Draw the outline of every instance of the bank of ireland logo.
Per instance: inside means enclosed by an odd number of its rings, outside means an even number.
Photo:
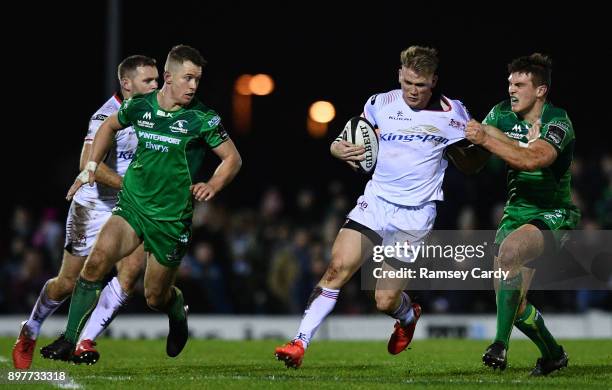
[[[218,115],[216,115],[208,121],[208,124],[211,128],[216,126],[220,123],[221,119]]]
[[[169,127],[172,132],[186,134],[189,130],[185,127],[189,124],[187,120],[177,120]]]

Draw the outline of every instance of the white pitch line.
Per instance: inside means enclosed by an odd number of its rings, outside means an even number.
[[[61,382],[51,381],[51,383],[55,384],[58,388],[65,389],[79,389],[83,388],[81,385],[68,376],[67,375],[65,380]]]

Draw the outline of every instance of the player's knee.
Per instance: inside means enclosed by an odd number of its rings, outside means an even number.
[[[338,261],[337,259],[332,259],[323,277],[326,282],[335,282],[342,283],[346,276],[346,272],[342,264],[342,261]]]
[[[325,281],[332,281],[345,282],[351,274],[350,269],[346,265],[350,263],[350,259],[340,251],[336,251],[332,253],[332,258],[324,276]]]
[[[393,312],[396,308],[396,295],[391,293],[390,291],[386,291],[380,290],[375,292],[375,298],[377,310],[384,313],[388,313]]]
[[[47,288],[47,295],[55,300],[60,300],[70,295],[72,292],[76,283],[76,277],[70,277],[63,275],[58,275],[56,278],[52,279]]]
[[[105,269],[104,265],[106,262],[109,255],[106,250],[99,248],[94,247],[94,248],[88,257],[83,267],[82,274],[86,279],[91,280],[97,280],[103,278],[105,274]]]
[[[61,287],[61,291],[65,294],[70,294],[73,290],[75,286],[76,282],[76,278],[70,277],[59,277],[58,280]]]
[[[110,256],[110,252],[106,249],[101,246],[95,245],[87,259],[87,262],[91,265],[98,266],[108,261]]]
[[[516,241],[512,240],[506,240],[502,245],[499,250],[498,259],[500,266],[503,270],[510,270],[514,269],[519,262],[520,254],[520,243]]]

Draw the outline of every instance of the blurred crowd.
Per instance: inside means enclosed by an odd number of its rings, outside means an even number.
[[[245,208],[225,202],[198,203],[194,212],[192,244],[180,267],[176,284],[182,289],[193,312],[232,314],[292,314],[301,313],[313,287],[322,276],[330,260],[332,243],[356,199],[352,194],[362,189],[348,188],[354,182],[331,181],[322,192],[306,187],[288,192],[283,187],[269,187],[260,194],[259,207]],[[49,208],[34,214],[26,204],[13,209],[0,257],[0,313],[25,313],[30,311],[44,282],[56,274],[60,267],[64,242],[65,211]],[[446,200],[438,205],[437,229],[494,229],[501,216],[505,199],[505,164],[493,158],[481,173],[467,178],[452,167],[448,169],[444,184]],[[612,154],[591,160],[576,157],[572,165],[574,200],[583,213],[580,229],[612,229]],[[428,312],[477,313],[495,311],[494,293],[490,291],[420,291],[412,293]],[[534,291],[529,298],[544,311],[580,312],[593,308],[612,310],[612,294],[608,291]],[[358,274],[342,289],[335,314],[375,313],[371,291],[362,291]],[[126,311],[148,312],[140,284]]]

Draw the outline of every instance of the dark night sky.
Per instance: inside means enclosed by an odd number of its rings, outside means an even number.
[[[442,6],[395,6],[373,11],[362,8],[326,16],[324,6],[307,5],[259,12],[254,6],[207,6],[178,1],[157,6],[154,2],[125,1],[122,9],[120,58],[137,53],[156,57],[161,68],[169,48],[181,42],[198,48],[209,62],[197,96],[221,114],[231,134],[231,94],[234,79],[241,73],[269,73],[276,79],[276,91],[270,96],[254,100],[254,128],[250,135],[233,137],[244,158],[243,171],[223,196],[227,202],[250,205],[264,188],[275,183],[294,190],[302,186],[321,186],[331,178],[343,178],[348,183],[356,182],[355,191],[360,192],[363,181],[329,156],[328,146],[349,117],[360,113],[366,99],[372,94],[396,88],[400,51],[411,44],[431,45],[440,49],[440,87],[447,96],[462,100],[476,118],[482,119],[492,105],[506,97],[506,64],[514,57],[539,51],[550,54],[554,61],[552,101],[570,112],[578,138],[577,153],[589,157],[610,149],[607,124],[596,113],[604,106],[603,91],[607,89],[608,28],[600,10],[588,9],[556,15],[531,9],[527,11],[509,3],[493,16],[470,15]],[[67,206],[62,197],[76,174],[81,144],[90,115],[109,97],[104,94],[105,33],[106,7],[103,2],[83,9],[41,9],[24,19],[24,29],[5,33],[12,42],[5,47],[5,63],[12,64],[4,80],[19,101],[12,102],[19,115],[4,123],[10,133],[3,157],[9,173],[4,193],[9,202],[2,212],[4,221],[14,204]],[[318,99],[331,100],[338,110],[327,139],[310,140],[304,128],[308,104]]]

